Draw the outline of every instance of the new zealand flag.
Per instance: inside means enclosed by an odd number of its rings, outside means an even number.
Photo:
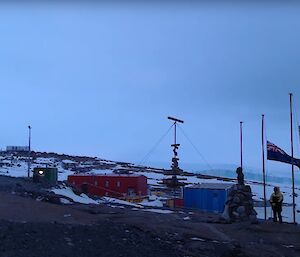
[[[289,164],[292,164],[292,157],[290,156],[284,151],[274,144],[268,141],[267,142],[267,159],[281,162]],[[300,159],[298,159],[294,158],[294,165],[296,165],[299,169],[300,167]]]

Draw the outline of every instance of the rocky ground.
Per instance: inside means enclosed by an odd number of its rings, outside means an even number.
[[[159,256],[212,256],[216,257],[243,256],[300,256],[300,227],[290,224],[275,224],[271,222],[260,222],[256,224],[245,223],[225,224],[220,223],[217,215],[185,211],[175,211],[169,214],[160,214],[137,209],[129,206],[111,206],[103,204],[90,206],[78,204],[66,205],[50,202],[45,198],[38,198],[33,192],[37,192],[42,189],[25,180],[0,176],[0,256],[26,257],[37,256],[66,256],[79,257],[90,256]],[[31,191],[24,194],[24,189]]]

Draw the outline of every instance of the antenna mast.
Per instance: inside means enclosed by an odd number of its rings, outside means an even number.
[[[183,185],[184,183],[179,182],[180,179],[177,178],[177,175],[181,175],[183,172],[184,171],[179,168],[178,160],[179,161],[178,155],[178,151],[180,144],[177,143],[177,123],[184,123],[184,121],[173,117],[168,117],[168,119],[174,122],[174,143],[170,145],[173,149],[173,155],[172,159],[171,170],[166,171],[165,174],[165,175],[172,176],[171,178],[164,179],[164,185],[165,183],[168,187],[177,188]]]

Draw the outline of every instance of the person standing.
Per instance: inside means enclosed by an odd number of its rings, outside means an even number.
[[[276,222],[277,222],[277,217],[278,215],[279,222],[282,223],[282,216],[281,214],[282,210],[283,196],[281,192],[280,191],[279,187],[274,187],[274,191],[271,196],[270,198],[270,202],[272,207],[273,213],[273,221]]]

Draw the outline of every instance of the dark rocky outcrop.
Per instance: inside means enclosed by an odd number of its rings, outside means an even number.
[[[227,199],[224,212],[223,211],[222,217],[226,220],[230,222],[235,222],[250,221],[254,223],[258,222],[257,221],[257,214],[255,210],[254,209],[254,205],[253,203],[251,187],[249,185],[245,185],[235,184],[229,190]]]

